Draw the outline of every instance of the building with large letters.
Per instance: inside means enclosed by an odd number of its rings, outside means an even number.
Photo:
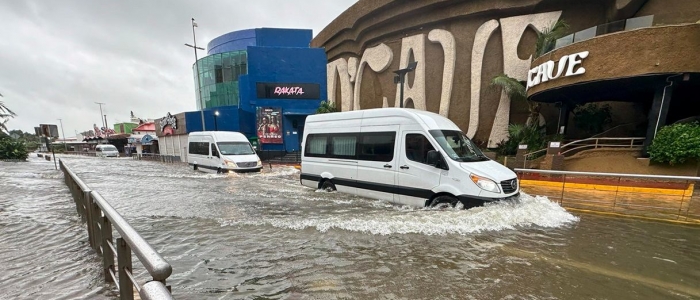
[[[513,103],[500,89],[490,85],[493,77],[503,74],[527,83],[529,99],[542,103],[542,111],[549,133],[566,132],[573,122],[568,116],[575,105],[603,101],[611,104],[615,124],[640,123],[650,141],[659,126],[700,114],[700,23],[700,5],[697,0],[534,0],[530,1],[512,0],[426,0],[422,1],[360,0],[333,21],[311,41],[312,47],[324,47],[328,59],[327,70],[328,98],[345,111],[371,108],[399,106],[399,85],[394,80],[394,71],[405,68],[411,62],[418,62],[416,69],[409,73],[404,89],[405,107],[432,111],[448,117],[480,145],[491,147],[508,138],[507,128],[510,123],[524,123],[529,114],[526,103]],[[561,18],[569,24],[569,35],[557,41],[556,49],[538,58],[533,57],[538,32],[547,29]]]
[[[199,59],[193,67],[197,109],[204,107],[203,112],[198,111],[167,115],[160,121],[157,132],[161,154],[180,156],[184,160],[187,152],[186,136],[189,132],[206,130],[237,131],[259,142],[258,150],[271,151],[279,155],[300,150],[300,143],[306,116],[314,113],[322,101],[326,100],[326,58],[323,49],[309,47],[312,35],[311,30],[293,29],[259,28],[231,32],[213,39],[207,46],[207,56]]]

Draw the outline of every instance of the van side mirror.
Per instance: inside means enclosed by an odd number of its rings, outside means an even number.
[[[435,150],[429,150],[427,154],[427,164],[433,166],[437,166],[440,161],[440,153]]]
[[[438,151],[434,150],[430,150],[429,152],[428,150],[426,162],[427,164],[441,169],[448,170],[449,168],[444,160],[442,156]]]

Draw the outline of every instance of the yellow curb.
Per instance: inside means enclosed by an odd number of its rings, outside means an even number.
[[[568,183],[536,180],[521,180],[521,186],[525,187],[529,186],[536,187],[552,187],[570,189],[598,190],[601,191],[612,191],[635,193],[637,193],[667,195],[678,196],[691,197],[693,196],[694,184],[689,184],[687,189],[650,188],[642,187],[619,186],[613,185],[586,184],[574,183]]]

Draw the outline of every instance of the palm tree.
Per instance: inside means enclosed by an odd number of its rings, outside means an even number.
[[[535,58],[539,57],[548,52],[554,49],[555,43],[556,45],[556,40],[564,36],[566,32],[569,28],[569,26],[564,20],[560,19],[549,27],[545,28],[542,32],[537,31],[537,40],[536,45]]]
[[[337,112],[339,111],[335,105],[336,104],[326,101],[322,101],[319,107],[316,112],[317,114],[328,113]]]
[[[7,122],[9,118],[12,118],[17,115],[15,113],[5,106],[4,102],[0,101],[0,131],[4,132],[8,132],[6,125]],[[2,93],[1,95],[0,93],[0,97],[3,97]]]
[[[528,110],[530,115],[528,119],[531,123],[526,125],[530,125],[535,126],[539,125],[537,121],[539,120],[539,104],[535,102],[528,100],[524,81],[520,81],[505,74],[501,74],[493,78],[491,84],[493,86],[501,87],[508,97],[513,101],[523,101],[527,102],[528,106]]]

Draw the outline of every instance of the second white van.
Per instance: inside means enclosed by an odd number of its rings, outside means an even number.
[[[244,135],[238,132],[220,131],[205,131],[203,132],[193,132],[188,135],[188,153],[187,158],[188,164],[196,170],[207,171],[219,173],[227,173],[230,171],[240,172],[259,171],[263,168],[260,160],[249,141]]]
[[[102,145],[97,145],[95,148],[95,155],[98,157],[117,157],[119,156],[119,152],[117,148],[113,145],[109,144],[104,144]]]
[[[411,109],[383,108],[307,116],[302,146],[301,184],[313,188],[344,192],[406,205],[422,207],[453,207],[461,203],[467,208],[477,206],[486,202],[518,196],[519,186],[516,174],[506,167],[486,157],[466,135],[449,119],[434,113]]]

